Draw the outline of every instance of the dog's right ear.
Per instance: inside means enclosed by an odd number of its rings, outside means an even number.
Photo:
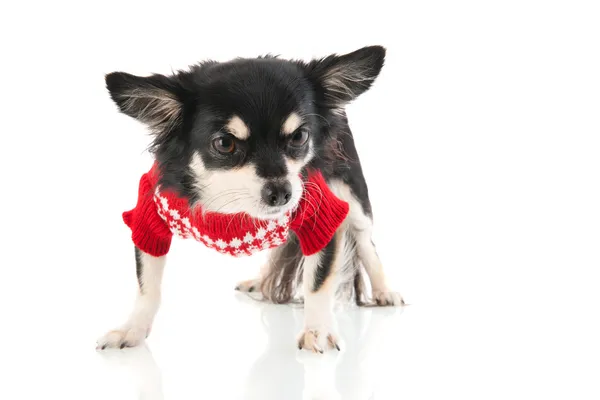
[[[159,135],[167,133],[175,127],[180,121],[183,107],[182,101],[178,96],[180,90],[175,79],[156,74],[148,77],[141,77],[121,72],[115,72],[105,75],[106,85],[111,97],[123,113],[132,117],[146,124],[155,134]]]

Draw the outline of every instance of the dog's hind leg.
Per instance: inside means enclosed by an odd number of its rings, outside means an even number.
[[[370,232],[362,232],[357,234],[357,250],[361,261],[369,277],[371,284],[373,301],[380,306],[401,306],[405,304],[400,294],[390,290],[386,280],[382,264],[376,251],[374,243],[372,242]]]
[[[136,269],[139,287],[139,291],[135,303],[134,308],[129,317],[127,322],[118,329],[110,331],[97,341],[97,349],[133,347],[139,345],[149,335],[154,319],[159,307],[161,298],[161,285],[166,256],[158,257],[154,257],[141,251],[136,246],[135,251]]]
[[[371,283],[373,301],[380,306],[401,306],[405,304],[400,294],[390,290],[385,276],[384,269],[376,250],[374,242],[372,240],[372,219],[363,213],[360,204],[354,201],[351,222],[353,227],[358,257],[365,269]]]
[[[267,262],[263,265],[257,278],[241,282],[236,286],[236,290],[248,292],[260,291],[265,299],[274,303],[282,304],[292,302],[294,298],[300,278],[300,269],[303,257],[296,234],[290,232],[288,239],[284,244],[272,250],[269,255]]]
[[[371,283],[373,301],[380,306],[400,306],[405,304],[399,293],[391,291],[387,283],[383,267],[375,248],[372,238],[373,221],[371,216],[366,214],[361,203],[353,194],[349,186],[340,181],[333,181],[332,188],[336,195],[349,203],[350,207],[350,212],[348,218],[349,229],[351,230],[355,241],[358,258],[365,269]],[[360,280],[355,283],[360,286]],[[368,203],[368,198],[364,200]]]
[[[276,258],[276,253],[278,249],[275,249],[270,252],[265,262],[260,268],[259,272],[258,277],[251,279],[245,280],[238,283],[235,288],[236,291],[247,292],[257,292],[261,290],[262,284],[265,279],[270,273],[271,269],[275,268],[274,262]]]

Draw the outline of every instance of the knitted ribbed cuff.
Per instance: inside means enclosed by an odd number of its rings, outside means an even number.
[[[140,184],[137,204],[135,209],[123,213],[123,219],[126,225],[130,227],[132,231],[132,241],[140,250],[155,257],[159,257],[168,253],[171,244],[172,234],[164,220],[158,214],[156,205],[153,199],[153,188],[145,174],[140,180]]]
[[[299,239],[301,249],[304,255],[311,255],[323,249],[332,239],[336,231],[343,222],[348,214],[349,210],[349,206],[347,202],[341,200],[332,193],[320,172],[315,172],[310,174],[304,190],[303,197],[291,223],[291,228],[297,235]]]
[[[144,226],[144,224],[138,224],[135,229],[132,229],[132,242],[142,251],[155,257],[165,256],[169,252],[172,237],[172,233],[164,234],[158,234],[150,227]]]

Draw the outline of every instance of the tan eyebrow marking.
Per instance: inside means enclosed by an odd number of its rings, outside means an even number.
[[[282,134],[287,135],[289,135],[293,133],[302,123],[302,119],[297,113],[293,112],[287,118],[284,123],[282,127]]]
[[[235,114],[229,121],[226,126],[228,130],[232,135],[241,140],[245,140],[249,138],[250,134],[250,130],[240,117]]]

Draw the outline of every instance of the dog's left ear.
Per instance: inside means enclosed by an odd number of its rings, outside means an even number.
[[[386,52],[385,48],[381,46],[369,46],[341,56],[331,55],[322,59],[316,60],[304,65],[309,79],[316,86],[317,90],[322,91],[324,105],[333,108],[339,107],[351,101],[369,89],[379,74],[383,66]]]

